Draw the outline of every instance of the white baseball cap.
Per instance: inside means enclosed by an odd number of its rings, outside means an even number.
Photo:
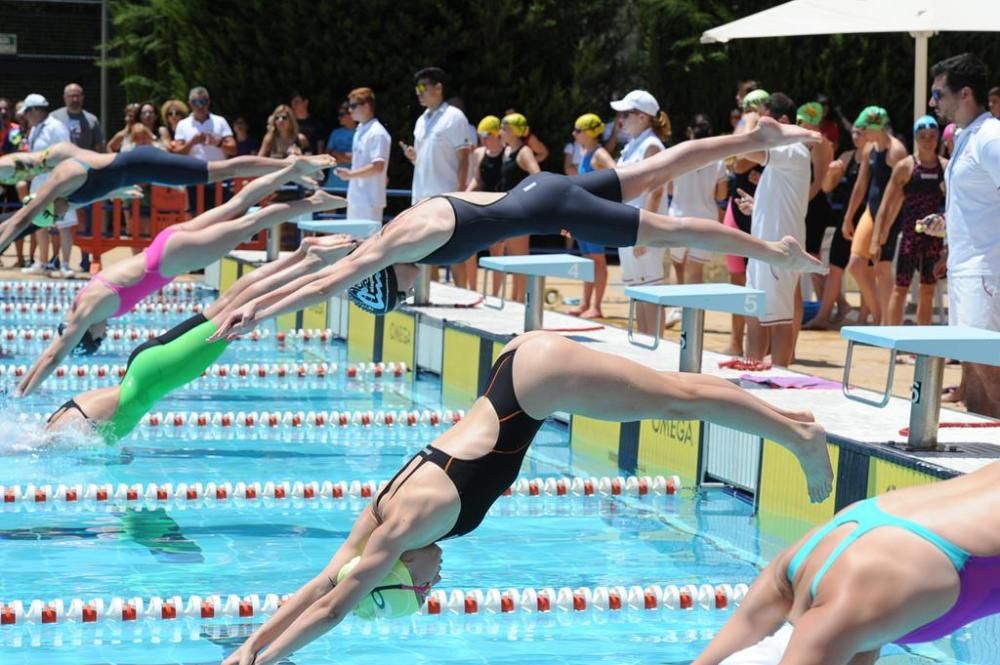
[[[633,90],[626,95],[623,99],[610,102],[611,107],[617,111],[623,111],[637,110],[654,117],[658,114],[660,107],[654,96],[650,93],[644,90]]]
[[[48,100],[40,94],[36,93],[30,93],[24,100],[21,111],[25,113],[28,109],[39,107],[48,108],[49,104]]]

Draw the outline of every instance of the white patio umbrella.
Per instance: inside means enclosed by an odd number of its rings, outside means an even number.
[[[928,39],[938,32],[1000,32],[1000,0],[794,0],[704,32],[701,38],[702,43],[727,42],[733,39],[834,34],[907,32],[915,39],[914,84],[914,120],[922,115],[928,98],[927,91],[928,66],[927,59]]]

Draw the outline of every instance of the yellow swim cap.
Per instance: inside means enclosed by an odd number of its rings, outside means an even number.
[[[511,127],[515,136],[522,137],[527,136],[530,130],[527,119],[521,113],[511,113],[503,117],[502,123]]]
[[[477,132],[480,136],[493,135],[499,135],[501,123],[500,119],[494,115],[487,115],[481,119],[477,127]]]
[[[602,135],[605,128],[605,124],[600,117],[593,113],[587,113],[578,117],[574,124],[574,128],[594,138],[598,138]]]
[[[377,618],[397,618],[410,615],[418,611],[421,605],[418,599],[409,570],[401,561],[397,561],[388,575],[366,596],[358,604],[354,609],[354,614],[360,618],[369,620]],[[355,557],[341,568],[337,576],[338,584],[360,563],[360,557]]]

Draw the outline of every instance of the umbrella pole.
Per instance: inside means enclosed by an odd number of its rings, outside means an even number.
[[[914,99],[913,116],[914,122],[920,117],[924,115],[928,99],[927,85],[928,81],[928,39],[936,33],[928,31],[910,33],[915,41],[914,82]]]

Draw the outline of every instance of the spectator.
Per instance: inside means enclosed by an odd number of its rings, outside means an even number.
[[[725,162],[721,160],[700,169],[683,173],[672,181],[672,198],[669,204],[668,214],[673,217],[690,217],[722,221],[727,195],[728,182]],[[704,282],[704,265],[711,260],[711,252],[681,247],[670,247],[670,254],[679,284]],[[687,140],[703,139],[715,134],[707,114],[697,114],[691,119],[686,132]],[[674,315],[679,321],[679,313],[675,308]]]
[[[809,146],[811,154],[811,181],[809,193],[809,202],[806,218],[806,251],[817,258],[821,258],[821,251],[827,228],[835,227],[839,225],[823,186],[829,168],[834,159],[836,143],[822,129],[822,124],[826,119],[824,106],[819,102],[809,102],[799,107],[796,114],[796,121],[798,125],[821,133],[823,138],[819,142]],[[824,275],[811,274],[813,290],[817,300],[821,299],[824,292]],[[849,255],[849,246],[845,243],[835,243],[831,248],[831,253],[838,252]],[[841,262],[848,257],[831,257],[830,262]]]
[[[322,154],[326,133],[325,128],[321,122],[313,116],[311,116],[309,106],[311,100],[299,91],[294,91],[291,96],[290,103],[293,114],[298,125],[298,129],[306,138],[308,149],[304,151],[309,154]]]
[[[889,230],[891,243],[887,243],[879,255],[871,256],[870,251],[874,220],[894,166],[907,156],[906,147],[889,131],[889,115],[883,107],[869,105],[860,114],[853,125],[864,131],[866,144],[859,161],[861,166],[844,219],[843,234],[851,243],[851,256],[847,269],[857,282],[862,298],[862,323],[866,318],[865,311],[870,312],[876,324],[882,323],[894,285],[892,264],[895,242],[893,230]],[[851,222],[859,206],[864,208],[856,228]],[[893,224],[897,236],[899,225]]]
[[[729,119],[729,123],[731,132],[735,132],[737,128],[740,124],[742,117],[742,112],[741,108],[734,108],[730,110]]]
[[[887,313],[886,325],[901,325],[903,317],[903,311],[915,271],[920,271],[920,283],[916,322],[920,325],[931,325],[933,302],[937,279],[933,270],[940,257],[944,240],[928,234],[917,233],[916,222],[928,216],[942,212],[944,208],[944,168],[948,161],[937,155],[939,123],[931,116],[923,116],[914,123],[914,154],[903,159],[895,166],[876,218],[871,250],[877,252],[881,243],[886,244],[890,221],[899,217],[901,241],[896,265],[895,286]]]
[[[501,177],[498,191],[508,192],[514,189],[527,177],[541,170],[526,140],[530,133],[530,128],[526,118],[522,114],[512,113],[502,118],[500,137],[505,146],[501,168]],[[530,236],[521,236],[497,243],[490,247],[490,254],[496,256],[517,256],[530,254]],[[513,277],[512,301],[525,302],[527,283],[527,276],[517,275]],[[493,271],[492,294],[498,296],[503,285],[503,274]]]
[[[232,124],[232,126],[237,144],[237,155],[257,155],[260,147],[260,142],[256,137],[250,134],[249,124],[245,117],[241,115],[236,117]]]
[[[85,100],[83,87],[76,83],[71,83],[65,86],[63,98],[65,106],[55,110],[51,115],[64,124],[68,128],[72,142],[78,147],[99,152],[105,152],[105,140],[98,117],[82,108]]]
[[[124,115],[124,128],[117,132],[108,142],[108,150],[115,153],[129,150],[132,146],[131,141],[131,131],[133,124],[137,122],[141,105],[137,103],[130,103],[125,106],[123,113]]]
[[[64,107],[53,111],[53,117],[64,124],[69,131],[71,141],[79,147],[97,152],[105,152],[105,139],[98,117],[83,109],[85,98],[83,87],[76,83],[70,83],[65,86],[63,95]],[[83,232],[86,236],[92,233],[91,209],[87,207],[68,213],[63,220],[72,220],[71,226],[76,223],[77,216],[82,220]],[[81,270],[88,273],[90,266],[90,256],[84,252],[81,259]],[[64,248],[63,254],[69,257],[69,249]],[[63,271],[69,266],[62,266]]]
[[[738,82],[735,96],[736,106],[744,113],[746,112],[745,97],[750,93],[760,89],[762,84],[755,80],[743,80]],[[734,128],[734,132],[741,130],[746,123],[751,118],[744,118],[741,112],[741,117],[737,124],[736,128]]]
[[[944,220],[934,220],[934,227],[944,221],[947,238],[946,263],[948,268],[949,323],[1000,331],[1000,226],[997,222],[997,212],[1000,208],[1000,121],[986,112],[988,70],[984,63],[972,54],[965,53],[939,62],[930,69],[933,79],[930,105],[942,119],[956,123],[963,130],[957,135],[954,153],[946,171],[946,207]],[[1000,367],[968,363],[963,365],[963,387],[964,401],[969,410],[1000,419]]]
[[[457,96],[453,96],[448,98],[447,102],[453,107],[459,110],[468,117],[463,99]],[[474,147],[478,145],[478,134],[477,127],[468,121],[467,125],[469,133],[469,144]]]
[[[339,178],[348,181],[347,218],[382,222],[386,200],[386,178],[391,145],[390,135],[375,115],[375,94],[370,88],[362,87],[351,91],[348,96],[348,105],[353,121],[357,123],[351,149],[352,161],[350,167],[337,167],[336,172]]]
[[[802,243],[805,239],[805,222],[810,186],[810,150],[800,143],[743,156],[766,166],[758,185],[752,215],[752,235],[765,240],[778,240],[785,236],[792,236]],[[764,304],[758,318],[748,317],[748,357],[753,361],[762,362],[769,348],[773,365],[788,366],[794,357],[797,322],[801,321],[802,309],[798,274],[751,259],[747,267],[747,285],[765,292]],[[796,116],[796,106],[788,96],[782,93],[773,93],[764,105],[763,113],[782,123],[791,123]]]
[[[14,104],[13,111],[14,122],[20,127],[21,140],[19,149],[27,149],[27,141],[30,125],[22,110],[24,100],[19,100]],[[30,264],[37,246],[36,234],[32,233],[29,237],[30,239],[28,257],[26,261],[24,254],[24,238],[15,239],[15,246],[17,257],[16,267],[23,268]],[[12,195],[19,204],[28,193],[28,183],[21,180],[5,191],[5,195]]]
[[[330,133],[326,145],[326,152],[336,159],[339,167],[352,168],[352,153],[353,143],[357,122],[353,119],[347,101],[339,107],[338,116],[339,126]],[[337,175],[334,168],[329,173],[325,184],[326,188],[337,188],[347,190],[348,183]]]
[[[623,128],[630,138],[620,154],[618,165],[622,166],[635,163],[662,151],[665,147],[660,137],[669,135],[669,120],[653,95],[644,90],[633,90],[620,100],[611,101],[611,108],[624,114]],[[664,281],[663,261],[665,249],[661,247],[625,247],[618,249],[621,266],[622,281],[628,286],[654,284]],[[656,329],[657,307],[649,303],[638,303],[636,307],[637,321],[637,330],[648,335],[660,335],[661,331]],[[660,212],[664,191],[662,186],[626,203],[631,206],[653,212]]]
[[[20,125],[14,120],[14,107],[8,99],[0,97],[0,155],[18,151],[21,149],[22,135]]]
[[[415,203],[425,198],[439,194],[466,190],[469,178],[469,155],[471,151],[467,129],[468,122],[463,112],[447,103],[444,96],[446,79],[446,73],[438,67],[427,67],[414,74],[415,90],[418,102],[425,110],[417,120],[414,129],[414,143],[411,147],[401,140],[400,145],[406,157],[414,166],[411,201]]]
[[[188,100],[192,112],[178,123],[174,132],[175,152],[188,155],[207,162],[223,160],[236,154],[236,141],[229,123],[223,117],[210,112],[210,93],[205,87],[197,86],[190,90]],[[204,206],[206,210],[217,205],[215,187],[204,187]],[[189,206],[193,213],[198,212],[197,187],[188,187]]]
[[[140,104],[139,119],[140,122],[153,137],[152,144],[157,147],[166,148],[162,142],[160,136],[160,128],[159,117],[155,106],[151,101],[147,101]]]
[[[290,155],[300,155],[310,151],[310,144],[304,134],[299,131],[299,127],[291,108],[287,105],[281,104],[276,107],[268,119],[267,126],[267,132],[258,151],[258,156],[282,159]]]
[[[1000,119],[1000,86],[995,86],[989,90],[988,97],[988,109],[993,116]]]
[[[70,140],[70,133],[66,126],[49,113],[49,103],[42,95],[35,93],[25,97],[22,111],[31,127],[27,140],[29,151],[40,151],[56,143]],[[62,246],[62,262],[59,269],[59,277],[71,278],[75,275],[69,268],[69,255],[72,248],[72,237],[68,231],[76,222],[75,212],[71,211],[57,221],[53,228],[38,230],[39,261],[23,269],[27,274],[45,274],[48,270],[56,270],[55,263],[49,264],[50,233],[57,240],[64,236]],[[30,192],[35,193],[45,181],[47,173],[33,177],[30,184]]]
[[[864,134],[859,128],[853,128],[851,134],[854,148],[842,152],[838,158],[830,164],[823,185],[823,192],[830,194],[830,201],[836,224],[829,259],[829,272],[824,279],[822,295],[818,311],[812,319],[802,326],[806,329],[824,330],[837,327],[844,322],[851,308],[843,293],[843,276],[850,258],[850,242],[843,235],[843,220],[860,168],[859,159],[865,144]],[[856,225],[863,211],[859,206],[851,222]],[[833,316],[833,306],[837,306],[837,316]]]
[[[599,141],[605,131],[605,123],[595,114],[589,113],[581,116],[575,121],[573,132],[575,139],[575,144],[579,146],[582,155],[578,170],[581,175],[597,170],[615,167],[615,161]],[[583,296],[580,307],[573,310],[568,313],[586,319],[603,318],[601,307],[607,282],[607,260],[605,246],[576,240],[580,253],[594,262],[594,282],[584,282]]]
[[[846,124],[839,110],[839,107],[835,107],[833,102],[825,93],[816,93],[816,102],[822,106],[821,116],[821,120],[818,125],[820,133],[831,143],[834,150],[838,148],[840,144],[841,130]]]
[[[549,151],[547,147],[536,135],[530,133],[523,138],[525,142],[531,150],[535,157],[537,162],[542,165],[549,156]],[[519,113],[515,108],[506,109],[505,116]]]
[[[949,160],[954,150],[955,135],[957,130],[957,124],[953,122],[946,125],[942,135],[941,156]]]
[[[174,152],[178,152],[178,146],[175,139],[176,129],[181,120],[189,114],[189,108],[182,100],[169,100],[161,106],[160,117],[162,123],[159,130],[160,140],[169,151]]]
[[[565,144],[563,152],[563,173],[570,176],[579,174],[579,166],[583,156],[583,152],[580,144],[575,139]],[[600,125],[604,127],[603,120]]]
[[[500,192],[504,147],[501,137],[501,120],[497,116],[489,115],[481,119],[477,128],[478,146],[472,152],[469,171],[471,175],[466,191]],[[461,264],[454,264],[453,270],[456,286],[476,291],[478,272],[477,263],[478,257],[474,255]]]

